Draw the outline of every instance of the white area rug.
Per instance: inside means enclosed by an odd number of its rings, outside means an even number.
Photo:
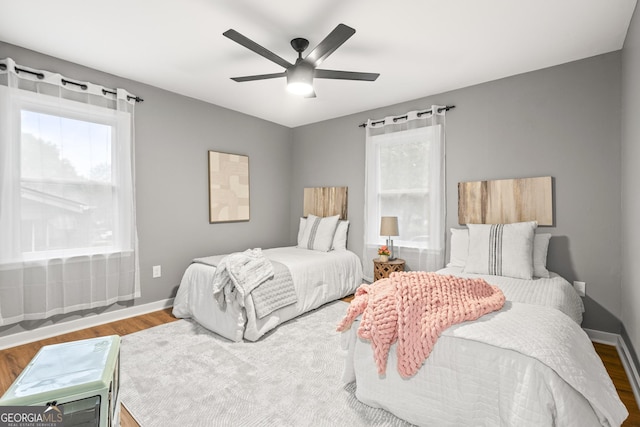
[[[334,331],[338,322],[346,312],[347,303],[337,301],[282,325],[257,342],[233,343],[210,332],[194,322],[182,320],[123,336],[121,350],[121,400],[143,427],[164,426],[403,426],[409,425],[386,411],[365,406],[355,398],[355,384],[343,385],[341,379],[346,352],[340,348],[340,334]]]

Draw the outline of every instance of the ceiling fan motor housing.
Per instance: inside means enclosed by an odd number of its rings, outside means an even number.
[[[298,52],[299,56],[300,58],[302,53],[303,52],[307,49],[309,45],[309,41],[307,39],[301,38],[295,38],[290,41],[291,45],[296,52]]]

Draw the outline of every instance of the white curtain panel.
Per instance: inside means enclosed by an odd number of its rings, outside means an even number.
[[[8,57],[0,60],[0,324],[8,324],[103,306],[139,297],[140,293],[134,195],[134,113],[135,97],[121,89],[109,89],[92,83],[72,81],[58,74],[17,65]]]
[[[377,250],[379,246],[386,244],[386,236],[380,236],[380,221],[382,216],[397,216],[400,236],[392,237],[394,244],[394,256],[406,260],[405,270],[434,271],[444,266],[445,250],[445,107],[433,105],[430,114],[414,111],[400,117],[388,117],[383,120],[369,120],[367,124],[366,148],[365,233],[363,261],[365,268],[365,279],[373,281],[373,264],[371,260],[378,257]]]

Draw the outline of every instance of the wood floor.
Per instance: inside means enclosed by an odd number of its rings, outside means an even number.
[[[163,310],[66,334],[24,345],[0,351],[0,393],[2,395],[42,346],[81,339],[112,335],[124,335],[177,320],[171,314],[171,309]],[[640,410],[636,402],[629,382],[615,347],[597,343],[593,343],[615,385],[621,399],[627,408],[630,414],[623,426],[640,427]],[[124,407],[121,413],[121,427],[139,427],[137,423]]]
[[[636,427],[640,426],[640,410],[634,396],[630,383],[618,354],[617,350],[614,346],[597,343],[593,343],[595,349],[602,360],[607,370],[615,385],[621,400],[627,408],[629,412],[629,416],[622,426],[632,426]]]

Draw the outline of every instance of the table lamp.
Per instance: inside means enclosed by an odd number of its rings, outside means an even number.
[[[389,248],[390,254],[389,259],[391,260],[395,259],[392,236],[399,236],[398,227],[398,218],[394,216],[381,216],[380,236],[387,236],[387,247]]]

